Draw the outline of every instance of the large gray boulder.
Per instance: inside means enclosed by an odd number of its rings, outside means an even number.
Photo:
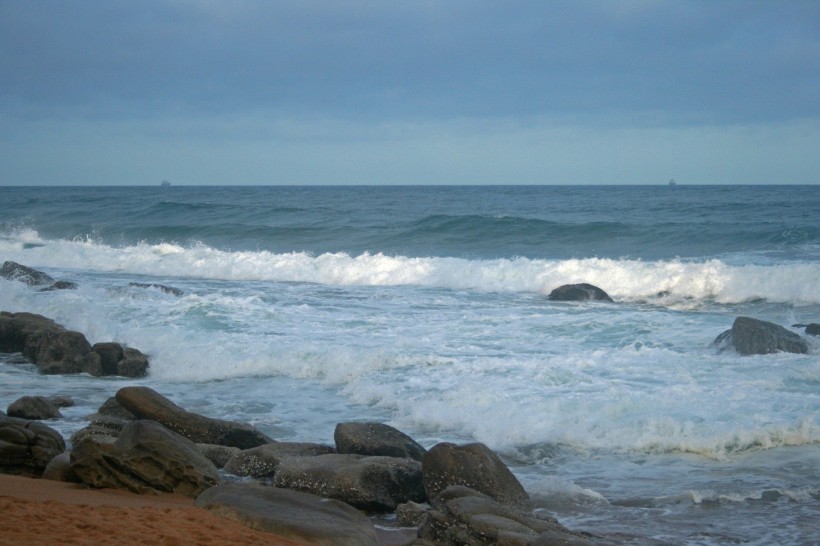
[[[210,488],[196,498],[195,506],[205,509],[254,529],[275,534],[299,542],[332,546],[381,546],[374,526],[366,516],[345,503],[301,492],[245,483],[229,483]]]
[[[12,261],[6,261],[0,268],[0,277],[21,282],[30,286],[41,287],[40,291],[48,291],[64,289],[76,289],[78,285],[69,281],[57,281],[46,273]]]
[[[219,482],[217,471],[213,464],[201,454],[193,443],[153,421],[138,420],[131,422],[123,428],[115,442],[104,441],[93,438],[84,438],[71,451],[70,470],[85,484],[91,487],[125,489],[139,494],[165,492],[173,492],[193,497]]]
[[[155,391],[147,387],[137,386],[121,388],[116,394],[116,400],[124,408],[140,419],[148,419],[156,421],[196,443],[214,444],[237,447],[241,449],[246,449],[273,442],[274,441],[250,425],[206,417],[198,414],[186,411]]]
[[[420,539],[439,545],[486,546],[502,544],[513,545],[551,545],[590,546],[597,543],[591,535],[571,531],[550,517],[516,509],[498,502],[472,489],[461,486],[451,486],[441,492],[431,501],[432,509],[428,510],[419,528],[418,535]]]
[[[20,352],[44,374],[57,374],[88,373],[95,376],[106,375],[119,375],[129,377],[142,377],[147,373],[148,363],[147,357],[135,349],[119,346],[122,358],[113,365],[103,358],[109,358],[108,344],[99,344],[92,347],[82,333],[68,330],[52,320],[37,314],[22,312],[18,313],[0,312],[0,352]],[[99,347],[103,354],[96,351],[94,347]]]
[[[39,420],[57,418],[63,417],[58,408],[51,399],[41,396],[25,396],[18,399],[8,406],[7,411],[7,416],[33,420]]]
[[[281,460],[273,478],[273,486],[293,489],[343,501],[357,508],[371,512],[392,512],[399,503],[410,501],[420,502],[426,499],[421,478],[421,464],[411,459],[376,456],[372,457],[350,454],[331,454],[311,457],[290,457]]]
[[[421,461],[426,450],[412,438],[391,426],[382,423],[360,422],[337,423],[334,433],[334,439],[337,451],[341,453],[408,458]]]
[[[261,446],[241,451],[232,456],[224,465],[224,471],[237,476],[250,476],[257,479],[272,478],[282,460],[287,457],[309,457],[334,453],[335,449],[330,446],[320,444],[291,442],[273,442]]]
[[[808,352],[808,344],[801,336],[777,324],[748,317],[737,317],[734,322],[732,328],[719,335],[712,344],[720,349],[733,348],[741,355],[762,355],[780,352],[786,352],[804,354]]]
[[[596,301],[613,302],[612,298],[603,290],[596,286],[586,283],[563,285],[551,291],[547,298],[553,301]]]
[[[0,473],[40,477],[50,460],[65,450],[65,443],[61,435],[55,430],[41,423],[8,416],[0,413]]]
[[[446,442],[437,444],[427,451],[422,461],[423,484],[428,497],[433,499],[442,491],[453,485],[459,485],[474,489],[501,503],[523,509],[531,509],[530,499],[524,488],[498,456],[482,443],[472,443],[460,446]]]

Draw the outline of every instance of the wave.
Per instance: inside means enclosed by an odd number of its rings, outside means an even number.
[[[0,257],[36,267],[130,273],[139,275],[199,279],[242,281],[298,282],[345,286],[392,286],[413,285],[425,287],[496,292],[523,292],[547,294],[556,287],[567,283],[588,282],[601,287],[617,300],[631,302],[651,301],[663,305],[708,301],[729,304],[761,300],[799,305],[820,305],[820,264],[808,262],[736,265],[718,259],[645,261],[629,259],[583,258],[559,260],[520,258],[481,259],[394,256],[382,254],[324,253],[316,256],[306,252],[233,251],[221,250],[199,243],[184,246],[171,242],[115,247],[91,238],[71,240],[44,240],[33,230],[23,229],[0,238]]]

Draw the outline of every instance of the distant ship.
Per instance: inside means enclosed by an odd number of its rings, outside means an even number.
[[[676,185],[676,181],[674,179],[670,179],[668,183],[669,186],[674,186]]]
[[[169,181],[165,180],[163,180],[161,184],[161,186],[166,187],[171,186],[171,183]]]

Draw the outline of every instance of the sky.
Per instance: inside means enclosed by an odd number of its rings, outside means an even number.
[[[604,0],[371,0],[155,0],[121,1],[0,0],[0,185],[158,185],[163,179],[175,184],[664,184],[674,177],[678,184],[820,184],[820,1]]]

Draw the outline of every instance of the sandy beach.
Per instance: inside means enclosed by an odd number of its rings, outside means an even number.
[[[215,545],[234,544],[292,546],[303,544],[268,533],[260,532],[193,506],[193,499],[176,495],[139,495],[117,490],[91,490],[81,485],[0,474],[0,546],[45,545],[117,545],[124,544],[179,545]]]

